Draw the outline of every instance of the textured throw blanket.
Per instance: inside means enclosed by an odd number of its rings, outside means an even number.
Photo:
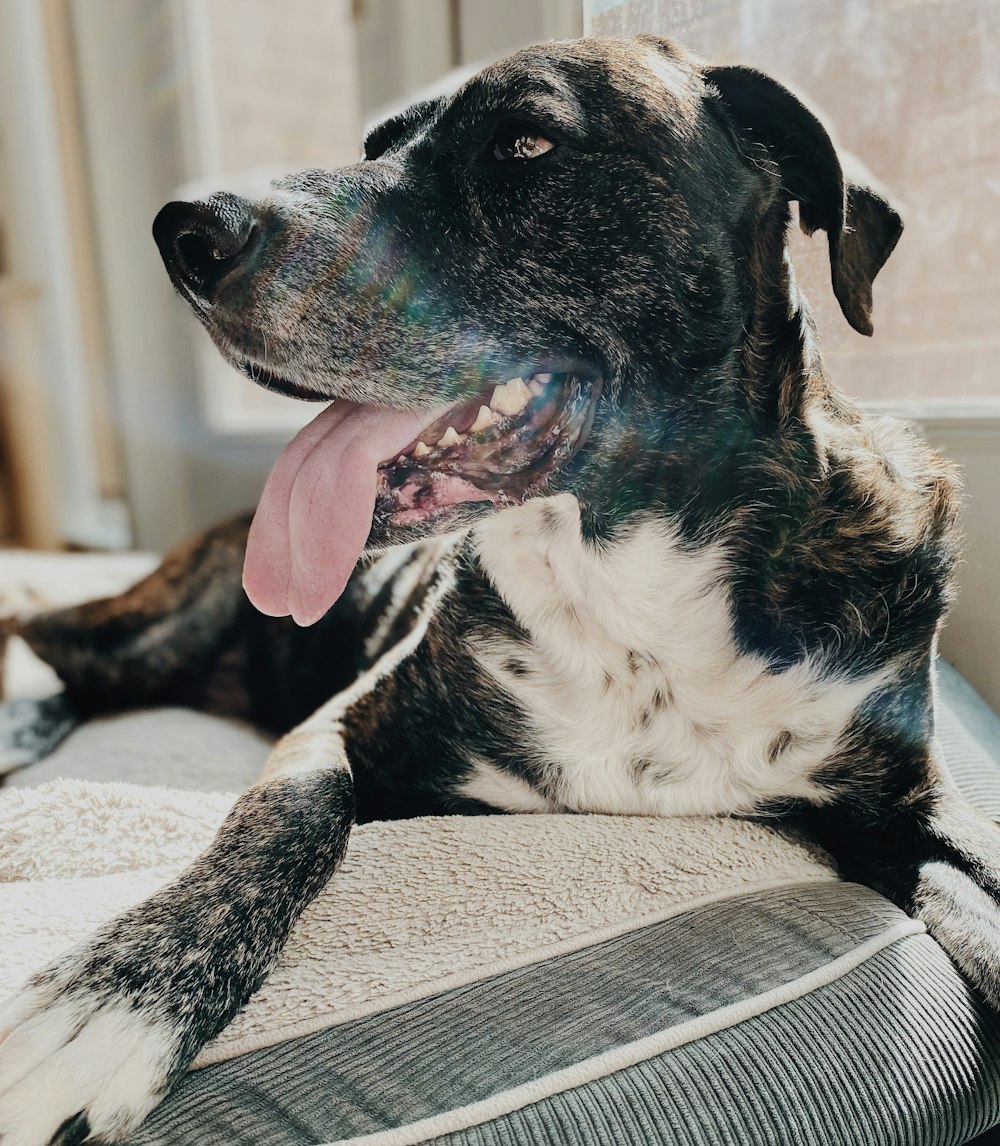
[[[302,917],[276,971],[228,1030],[206,1048],[195,1065],[209,1064],[599,941],[705,903],[773,886],[836,878],[819,856],[763,827],[735,820],[589,816],[432,817],[356,828],[343,869]],[[0,917],[3,921],[0,997],[103,921],[166,882],[208,841],[233,797],[126,785],[63,781],[41,787],[0,790]]]

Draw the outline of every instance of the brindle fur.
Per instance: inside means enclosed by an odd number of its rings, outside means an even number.
[[[794,283],[784,241],[795,199],[803,228],[828,232],[834,290],[850,323],[871,333],[871,283],[901,233],[898,217],[877,195],[845,183],[824,129],[788,92],[749,69],[706,67],[663,39],[633,41],[583,41],[531,49],[488,69],[455,97],[423,103],[371,132],[362,165],[289,177],[255,212],[265,236],[252,272],[216,282],[213,314],[179,282],[228,358],[288,376],[312,396],[425,407],[478,389],[482,375],[504,379],[547,353],[587,364],[605,379],[590,440],[545,491],[576,496],[585,545],[597,552],[619,544],[639,521],[668,521],[688,552],[723,543],[733,632],[740,653],[765,658],[774,675],[815,657],[833,687],[894,665],[894,676],[864,701],[811,778],[823,798],[768,801],[746,810],[808,829],[828,847],[847,875],[877,887],[907,910],[925,913],[939,938],[994,1007],[1000,1005],[1000,937],[976,896],[1000,902],[1000,850],[994,828],[961,803],[937,763],[933,745],[933,658],[936,635],[954,591],[956,473],[904,426],[866,415],[832,386],[819,357],[812,318]],[[471,533],[442,536],[491,512],[479,506],[439,514],[428,530],[395,527],[377,511],[369,549],[416,542],[362,566],[324,620],[308,630],[254,613],[239,588],[246,518],[175,549],[156,573],[122,597],[26,621],[20,634],[58,671],[75,714],[172,698],[214,705],[225,675],[227,703],[282,734],[264,778],[237,805],[212,848],[170,887],[125,915],[32,984],[46,1006],[66,993],[92,1008],[109,997],[161,1019],[172,1034],[161,1091],[251,995],[275,959],[296,917],[341,861],[351,820],[495,809],[462,790],[477,761],[489,761],[531,805],[558,791],[558,770],[538,753],[518,704],[484,671],[477,651],[502,640],[509,675],[524,676],[534,635],[496,589]],[[647,688],[635,720],[641,729],[675,703],[674,680],[648,655],[627,649],[618,669],[605,671],[603,689]],[[539,120],[560,144],[543,161],[500,169],[481,159],[499,119]],[[774,767],[801,745],[792,730],[778,730],[765,752]],[[79,1141],[94,1115],[84,1111],[53,1140]],[[538,527],[558,532],[562,518],[554,507]],[[631,774],[656,773],[653,761],[636,759]],[[570,625],[578,605],[552,600]]]

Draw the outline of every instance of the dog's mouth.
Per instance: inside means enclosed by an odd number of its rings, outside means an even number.
[[[422,430],[395,459],[380,463],[376,513],[386,515],[393,525],[419,524],[462,503],[488,501],[498,506],[517,504],[543,487],[553,472],[568,463],[587,437],[601,381],[571,373],[536,372],[526,378],[516,377],[497,385],[489,385],[475,398],[458,403]]]
[[[338,399],[310,422],[282,452],[269,477],[249,534],[243,582],[252,603],[265,615],[291,615],[299,624],[311,624],[324,615],[342,593],[368,541],[374,521],[396,527],[427,525],[445,529],[463,505],[486,502],[498,506],[516,505],[545,487],[579,450],[590,432],[602,380],[593,373],[541,370],[487,386],[474,397],[428,411],[395,409]]]

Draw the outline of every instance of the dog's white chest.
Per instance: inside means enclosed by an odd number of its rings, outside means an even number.
[[[814,770],[832,751],[858,704],[887,678],[884,673],[862,679],[832,678],[808,658],[785,672],[770,672],[764,659],[739,652],[733,637],[724,554],[718,547],[685,550],[676,534],[659,519],[647,519],[609,549],[600,550],[582,539],[576,499],[562,494],[498,515],[477,529],[478,551],[494,584],[532,638],[524,643],[500,637],[476,646],[480,666],[525,710],[543,781],[540,792],[478,760],[464,791],[512,810],[562,809],[641,814],[710,814],[748,811],[778,797],[823,798],[823,791],[810,780]]]

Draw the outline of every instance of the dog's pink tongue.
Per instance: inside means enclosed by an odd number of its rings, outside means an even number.
[[[371,528],[380,463],[398,455],[419,433],[423,423],[416,413],[366,406],[339,399],[303,428],[282,453],[269,476],[249,533],[242,584],[255,608],[270,616],[291,615],[299,625],[310,625],[322,617],[342,593],[360,557]]]

